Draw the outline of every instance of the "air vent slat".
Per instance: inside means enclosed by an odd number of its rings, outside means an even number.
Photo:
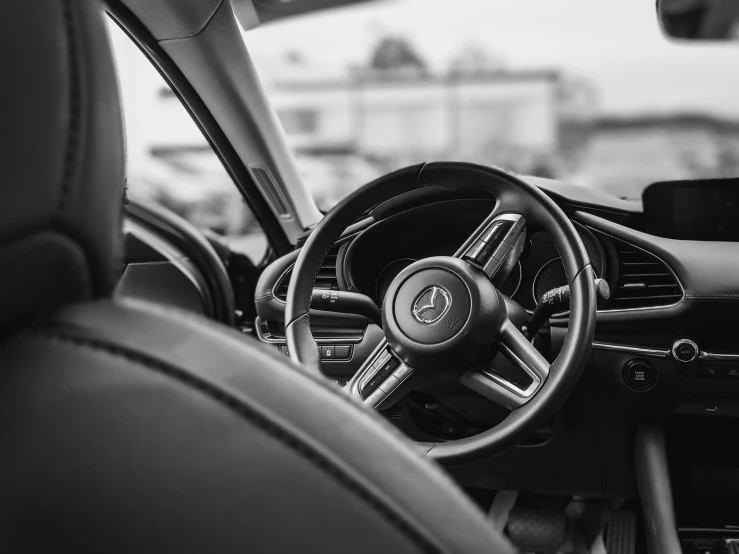
[[[339,247],[335,246],[326,256],[321,265],[317,274],[314,288],[339,290],[338,280],[336,276],[336,269]],[[289,282],[292,274],[292,267],[284,273],[274,288],[274,294],[276,298],[284,302],[286,301],[289,286]]]
[[[682,290],[675,276],[663,262],[654,256],[633,246],[613,240],[619,263],[619,276],[613,297],[608,306],[609,309],[630,309],[647,308],[671,305],[679,301],[682,297]]]

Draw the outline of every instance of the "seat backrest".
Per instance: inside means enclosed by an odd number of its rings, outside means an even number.
[[[0,89],[0,133],[2,180],[0,187],[0,334],[4,334],[29,321],[69,303],[108,295],[120,274],[122,257],[121,214],[125,159],[122,119],[116,77],[101,3],[76,0],[37,0],[4,3],[0,20],[0,51],[3,57],[3,77]]]

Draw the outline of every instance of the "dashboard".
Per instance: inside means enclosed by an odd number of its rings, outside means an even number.
[[[631,204],[562,183],[539,180],[535,181],[570,217],[586,248],[595,273],[610,284],[612,298],[597,307],[595,336],[588,365],[564,408],[528,442],[501,455],[450,471],[463,486],[543,492],[563,490],[602,495],[632,495],[635,491],[632,450],[635,426],[648,421],[699,421],[698,434],[707,437],[719,422],[739,417],[739,242],[683,240],[652,234],[646,217]],[[362,292],[380,305],[390,282],[409,263],[429,256],[453,254],[493,208],[494,200],[485,195],[438,192],[430,189],[377,206],[346,230],[327,254],[315,280],[318,288]],[[233,283],[216,253],[197,233],[159,211],[132,203],[127,224],[127,264],[117,294],[173,305],[229,323],[226,316],[234,313],[233,298],[226,303]],[[382,415],[409,437],[422,441],[469,436],[502,420],[509,412],[462,386],[445,390],[417,390]],[[320,347],[323,374],[341,386],[347,383],[383,338],[382,330],[363,316],[312,310],[311,327]],[[543,293],[567,282],[556,248],[547,235],[531,226],[519,264],[499,289],[530,313]],[[255,323],[240,328],[287,356],[283,313],[291,274],[299,249],[269,263],[259,276],[254,295],[255,315],[242,320]],[[568,313],[556,314],[537,338],[539,350],[552,361],[567,335]],[[685,425],[672,426],[678,437]],[[230,272],[235,265],[225,257]]]
[[[636,485],[633,470],[633,428],[640,422],[681,417],[705,418],[739,416],[739,268],[739,243],[680,240],[648,234],[643,213],[630,204],[561,183],[536,179],[537,183],[570,217],[584,243],[596,275],[610,283],[612,297],[598,308],[591,358],[581,380],[562,411],[527,444],[453,474],[465,485],[545,491],[554,487],[591,494],[633,494]],[[319,271],[316,287],[361,292],[380,304],[390,282],[405,266],[423,257],[453,254],[493,208],[494,200],[488,196],[430,193],[426,196],[399,197],[368,212],[335,243]],[[473,432],[503,419],[507,414],[469,390],[459,388],[442,399],[438,391],[423,391],[384,415],[412,439],[433,441],[445,437],[442,426],[456,420],[455,432]],[[382,338],[382,330],[363,317],[327,312],[311,313],[311,325],[321,349],[323,373],[340,385],[348,381]],[[539,296],[567,281],[555,246],[545,234],[532,227],[517,268],[498,289],[531,312]],[[261,340],[287,354],[284,333],[284,310],[291,270],[299,254],[297,250],[273,262],[261,275],[256,292],[256,333]],[[567,334],[568,313],[554,316],[541,341],[541,350],[549,359],[555,358]],[[449,417],[440,416],[440,403]]]
[[[404,268],[416,261],[427,257],[453,254],[494,207],[494,201],[471,199],[446,201],[411,209],[384,220],[369,228],[348,245],[337,272],[346,290],[355,290],[371,297],[380,305],[391,282]],[[540,232],[530,236],[519,262],[503,283],[496,283],[499,290],[529,311],[533,310],[543,294],[551,289],[567,284],[567,278],[556,248],[546,235]],[[578,224],[578,232],[585,245],[597,277],[605,277],[607,264],[604,246],[590,230]],[[409,229],[423,229],[415,240],[397,240]],[[456,217],[455,226],[426,225],[430,221],[443,221]]]

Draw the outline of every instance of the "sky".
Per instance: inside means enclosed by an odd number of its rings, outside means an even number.
[[[480,44],[505,60],[510,69],[555,69],[590,80],[598,88],[601,113],[605,115],[650,114],[689,111],[739,118],[739,43],[716,43],[676,42],[662,36],[656,17],[654,0],[377,0],[365,4],[335,9],[268,24],[244,34],[258,70],[266,71],[276,58],[291,50],[298,52],[311,64],[327,74],[338,74],[349,66],[365,63],[373,46],[381,36],[392,34],[407,37],[435,71],[443,73],[452,57],[469,44]]]

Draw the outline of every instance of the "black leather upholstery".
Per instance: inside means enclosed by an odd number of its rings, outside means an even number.
[[[100,24],[100,9],[93,10],[87,2],[37,1],[7,3],[0,19],[0,50],[3,56],[3,84],[0,88],[2,163],[2,195],[0,205],[0,333],[66,303],[108,295],[120,273],[122,245],[120,225],[124,164],[123,132],[115,76],[104,26]]]
[[[3,283],[1,321],[6,332],[0,343],[0,551],[5,552],[511,552],[510,548],[459,490],[438,468],[416,454],[409,443],[376,415],[364,410],[327,382],[307,376],[280,355],[230,329],[190,314],[103,299],[113,283],[119,246],[122,145],[115,84],[100,3],[84,0],[38,0],[7,5],[0,26],[0,44],[4,58],[13,60],[13,75],[2,88],[17,104],[3,103],[3,167],[10,168],[0,189],[0,213]],[[9,146],[7,132],[22,134]]]

